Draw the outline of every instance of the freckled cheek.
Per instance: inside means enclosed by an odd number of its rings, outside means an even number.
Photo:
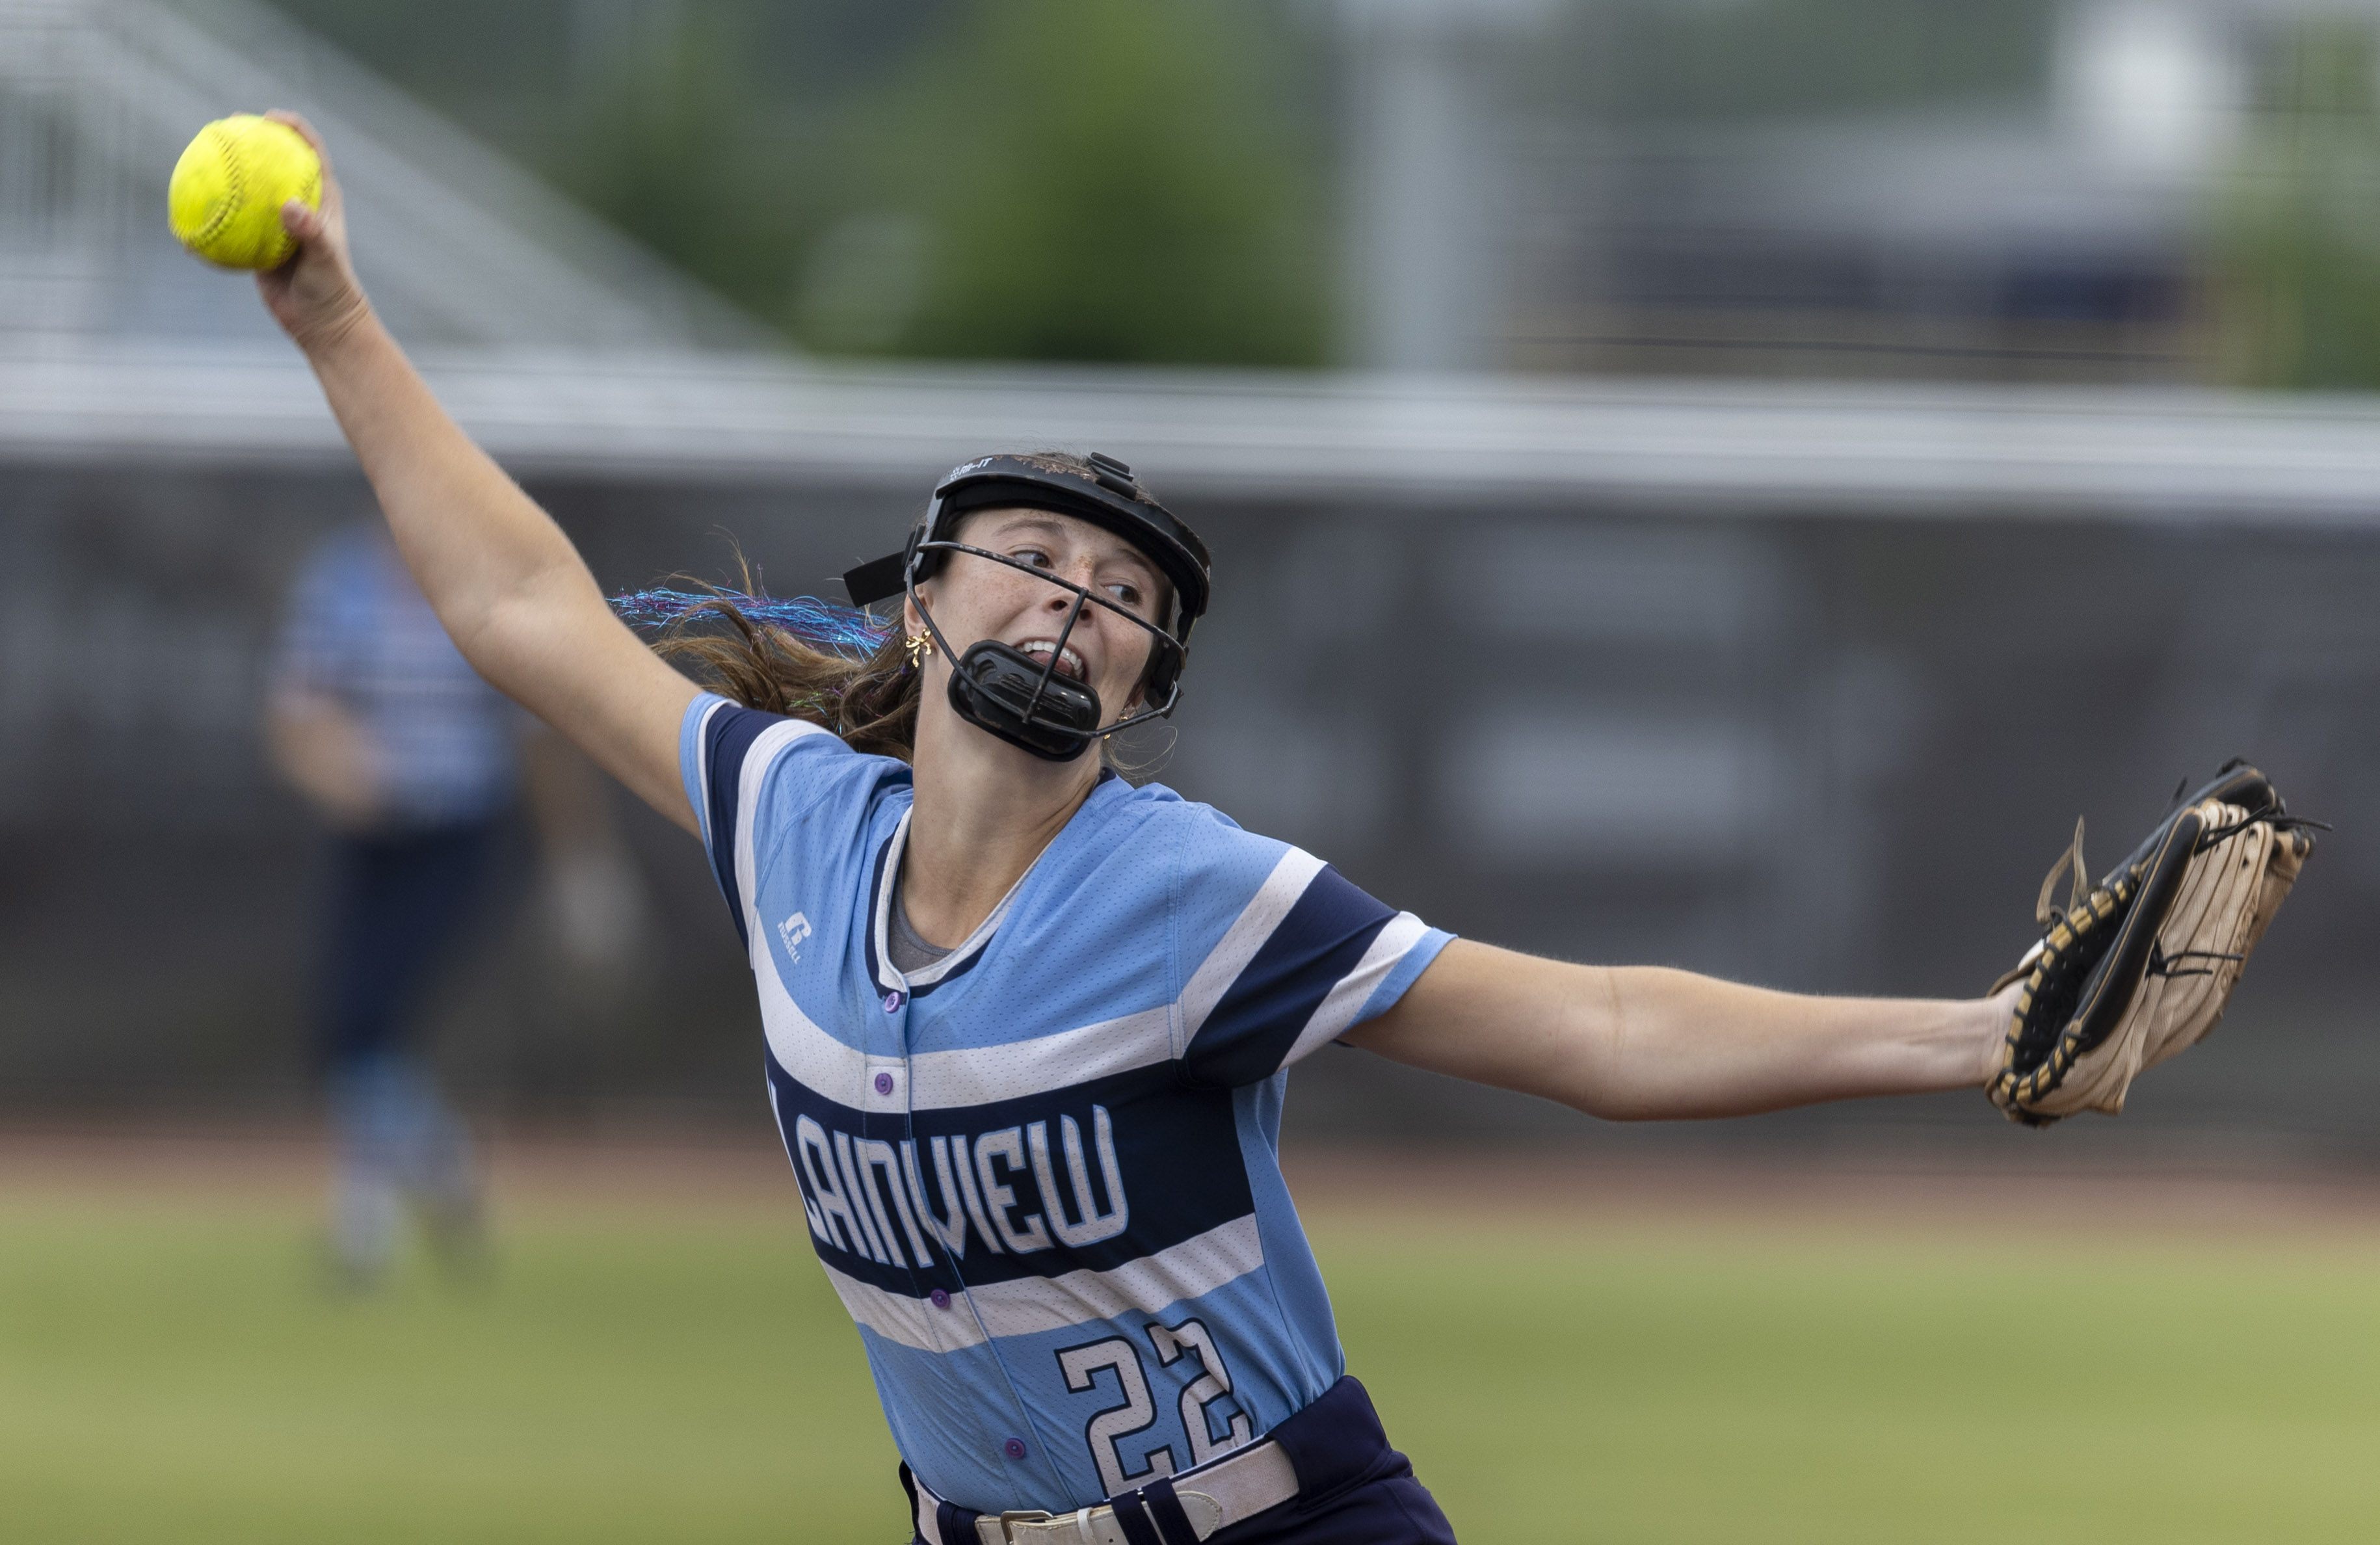
[[[1112,692],[1127,695],[1137,687],[1147,667],[1152,647],[1137,630],[1120,625],[1102,639],[1105,655],[1110,663],[1104,674]],[[1119,639],[1114,634],[1127,632],[1137,636]]]
[[[998,637],[1019,615],[1029,612],[1038,598],[1035,591],[1048,592],[1050,588],[1022,576],[1010,576],[1003,570],[978,577],[981,582],[969,585],[949,602],[955,621],[978,638]]]

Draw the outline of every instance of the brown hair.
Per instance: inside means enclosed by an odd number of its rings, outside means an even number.
[[[651,644],[660,656],[685,668],[707,687],[744,706],[820,724],[860,752],[912,760],[923,675],[908,664],[905,637],[896,620],[886,639],[864,658],[820,647],[783,628],[753,620],[737,602],[763,600],[755,573],[739,553],[737,588],[731,590],[696,580],[713,597],[691,608]],[[1164,747],[1148,756],[1124,759],[1109,738],[1100,738],[1101,760],[1128,775],[1152,772]],[[1043,451],[1032,455],[1088,472],[1088,459],[1067,452]],[[699,630],[705,618],[725,623],[727,632]],[[1153,502],[1155,495],[1141,482],[1137,493]]]
[[[673,624],[650,646],[664,659],[686,669],[707,687],[747,708],[803,719],[825,726],[857,750],[907,760],[913,755],[921,678],[908,664],[904,637],[897,625],[871,652],[860,658],[810,643],[786,629],[754,621],[737,602],[763,599],[751,566],[738,554],[739,586],[733,591],[696,580],[713,594]],[[709,619],[726,624],[726,632],[702,629]]]

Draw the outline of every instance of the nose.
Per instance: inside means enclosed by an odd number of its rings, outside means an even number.
[[[1086,558],[1070,569],[1059,568],[1058,577],[1071,583],[1079,585],[1087,590],[1096,588],[1097,568],[1095,560]],[[1074,604],[1075,597],[1070,593],[1061,591],[1053,594],[1047,602],[1053,611],[1063,612]],[[1097,608],[1087,608],[1087,613]]]

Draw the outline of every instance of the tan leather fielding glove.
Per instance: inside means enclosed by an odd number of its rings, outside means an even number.
[[[2290,816],[2267,780],[2253,768],[2236,761],[2168,816],[2133,855],[2084,894],[2081,825],[2072,846],[2046,877],[2035,912],[2046,935],[1993,990],[2024,979],[1989,1096],[2011,1119],[2038,1126],[2086,1109],[2118,1113],[2136,1076],[2204,1039],[2220,1017],[2248,960],[2312,850],[2311,822]],[[2062,916],[2048,902],[2060,873],[2070,873],[2075,895]]]

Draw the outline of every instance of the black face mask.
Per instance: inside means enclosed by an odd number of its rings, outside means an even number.
[[[1064,762],[1079,757],[1097,735],[1103,712],[1095,689],[1048,673],[1045,666],[1007,644],[986,639],[970,647],[953,668],[948,689],[949,700],[962,718],[1043,759]]]

